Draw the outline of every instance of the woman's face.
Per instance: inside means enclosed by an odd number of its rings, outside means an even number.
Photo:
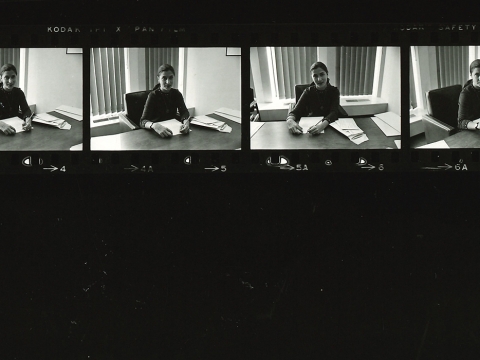
[[[165,92],[169,92],[171,89],[173,85],[174,77],[175,76],[172,71],[163,71],[157,76],[161,91]]]
[[[327,80],[328,76],[327,72],[321,68],[318,68],[311,71],[311,75],[313,80],[316,85],[316,88],[322,90],[326,88],[327,84]]]
[[[8,70],[10,71],[5,71],[1,76],[1,81],[3,84],[3,88],[8,91],[14,90],[13,89],[15,85],[17,76],[13,70]]]
[[[479,88],[480,90],[480,68],[474,68],[471,74],[472,79],[472,83],[475,88]]]

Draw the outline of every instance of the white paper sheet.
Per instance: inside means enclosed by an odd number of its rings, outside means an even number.
[[[251,138],[264,124],[264,122],[250,122],[250,132]]]
[[[394,140],[395,144],[399,150],[400,148],[401,150],[401,140]]]
[[[81,116],[74,114],[66,112],[61,110],[55,109],[55,111],[63,115],[78,121],[82,121],[83,120],[83,116]]]
[[[117,133],[116,135],[110,135],[94,137],[91,138],[91,150],[100,150],[105,151],[122,150],[121,147],[121,143],[120,138]]]
[[[11,118],[0,120],[7,124],[15,128],[16,132],[17,133],[22,132],[24,131],[23,127],[24,121],[21,119],[17,117],[13,117]]]
[[[82,116],[82,109],[66,105],[61,105],[56,108],[56,110],[60,110],[78,115]]]
[[[395,129],[400,135],[401,131],[401,120],[400,116],[392,112],[387,112],[383,113],[380,113],[375,115],[375,116],[383,121],[391,127]]]
[[[435,142],[425,145],[416,148],[419,149],[449,149],[449,147],[447,143],[443,140],[442,140]]]
[[[371,118],[374,122],[386,136],[396,136],[401,135],[400,131],[393,127],[382,119],[375,116],[371,117]]]
[[[299,122],[299,124],[302,128],[303,130],[303,134],[310,134],[306,131],[312,126],[314,126],[321,122],[321,121],[323,118],[323,116],[319,116],[321,117],[302,117]],[[324,129],[323,131],[320,133],[324,133]]]
[[[181,134],[180,129],[182,125],[183,124],[179,121],[175,119],[171,119],[169,120],[158,122],[169,129],[173,132],[173,136]]]
[[[83,144],[81,143],[76,145],[75,145],[71,147],[70,148],[71,151],[82,151],[83,147]]]
[[[240,119],[241,119],[241,113],[239,110],[235,110],[227,108],[222,107],[214,111],[215,113],[224,114]]]

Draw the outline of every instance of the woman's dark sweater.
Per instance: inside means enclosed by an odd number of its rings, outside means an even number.
[[[167,93],[161,92],[159,84],[157,84],[150,93],[147,99],[140,121],[140,126],[144,128],[147,121],[156,122],[177,118],[177,111],[180,115],[182,120],[188,118],[189,114],[182,95],[177,89],[172,89]]]
[[[297,123],[301,117],[310,116],[322,116],[330,123],[338,119],[338,111],[340,98],[340,94],[338,89],[328,83],[326,89],[322,90],[317,89],[313,82],[309,87],[305,89],[294,108],[288,115],[287,119],[293,117]]]
[[[14,88],[10,91],[6,91],[3,87],[3,84],[0,84],[0,119],[5,119],[13,117],[19,117],[23,119],[31,115],[31,111],[27,103],[25,95],[23,91],[19,88]]]
[[[467,125],[469,122],[480,118],[480,90],[474,87],[470,79],[464,86],[460,94],[459,99],[458,122],[458,129],[467,129]]]

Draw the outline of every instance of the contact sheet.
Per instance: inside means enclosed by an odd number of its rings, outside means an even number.
[[[6,126],[17,126],[15,134],[0,133],[0,174],[125,174],[153,176],[168,173],[289,173],[472,172],[479,171],[480,119],[475,101],[478,91],[474,63],[480,56],[479,23],[459,23],[351,24],[270,24],[238,25],[190,24],[167,25],[156,23],[131,25],[75,24],[16,26],[0,28],[0,65],[11,64],[15,67],[0,71],[5,84],[4,74],[14,75],[14,83],[0,88],[1,106],[11,106],[10,89],[20,88],[29,109],[14,104],[10,112],[4,109],[0,116]],[[32,130],[22,131],[19,121],[32,122]]]

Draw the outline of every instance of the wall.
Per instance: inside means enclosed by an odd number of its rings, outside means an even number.
[[[400,55],[400,47],[386,47],[383,77],[382,78],[381,91],[378,97],[380,97],[388,102],[388,107],[387,111],[390,111],[400,116],[401,114],[401,78]]]
[[[186,75],[186,91],[184,95],[185,101],[191,106],[195,106],[195,115],[206,115],[221,107],[230,108],[236,110],[241,110],[241,56],[226,56],[226,47],[219,48],[190,48],[186,49],[187,53]]]
[[[25,90],[28,104],[36,104],[36,112],[41,113],[53,110],[60,105],[67,105],[79,108],[82,108],[82,89],[83,85],[82,74],[82,54],[66,54],[66,48],[50,48],[46,49],[32,48],[28,50],[26,61],[27,73],[26,86]]]

